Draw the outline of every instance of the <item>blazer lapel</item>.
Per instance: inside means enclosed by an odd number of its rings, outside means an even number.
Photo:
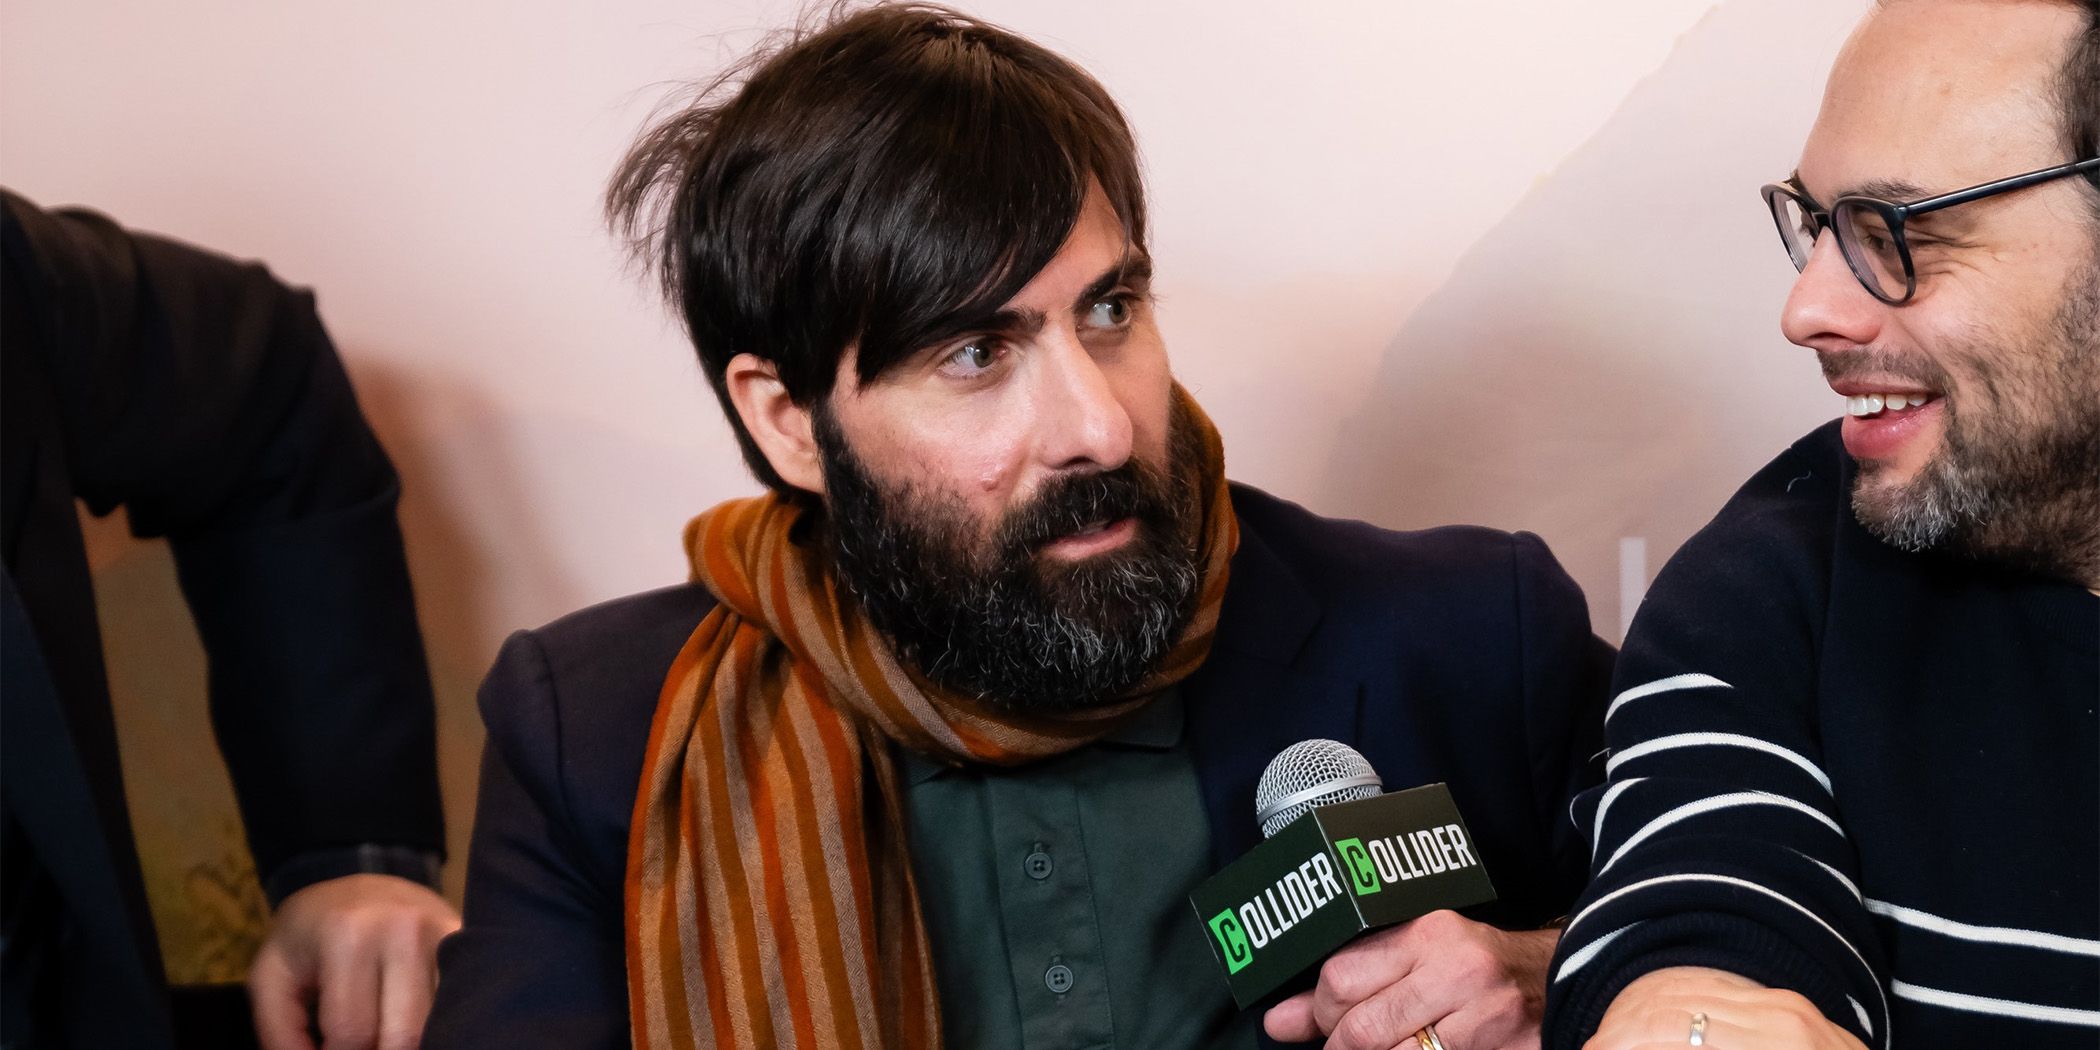
[[[1263,769],[1280,750],[1305,739],[1326,738],[1353,744],[1358,735],[1361,685],[1354,677],[1331,677],[1303,667],[1297,658],[1323,613],[1318,603],[1262,536],[1242,518],[1241,543],[1233,560],[1217,636],[1210,658],[1183,686],[1190,745],[1211,831],[1211,855],[1215,867],[1241,855],[1260,840],[1254,805],[1254,790]]]

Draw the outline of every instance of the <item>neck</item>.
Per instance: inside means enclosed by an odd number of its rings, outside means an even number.
[[[2078,488],[2043,502],[2012,508],[1955,544],[1975,558],[2016,567],[2075,584],[2100,594],[2100,488]]]

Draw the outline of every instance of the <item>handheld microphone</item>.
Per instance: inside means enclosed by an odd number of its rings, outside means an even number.
[[[1370,763],[1353,748],[1332,740],[1306,740],[1285,749],[1268,765],[1257,787],[1256,808],[1266,841],[1197,887],[1189,897],[1238,1005],[1246,1009],[1367,930],[1408,921],[1430,912],[1492,902],[1497,896],[1445,784],[1438,783],[1386,795]]]

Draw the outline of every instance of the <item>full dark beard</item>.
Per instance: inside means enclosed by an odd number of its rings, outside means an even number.
[[[853,454],[828,411],[818,408],[814,424],[827,488],[824,533],[839,581],[905,662],[942,687],[1006,709],[1034,713],[1069,712],[1116,701],[1160,666],[1193,613],[1201,581],[1200,441],[1192,423],[1178,409],[1172,423],[1167,473],[1134,460],[1111,472],[1060,475],[998,523],[988,540],[957,497],[879,482]],[[1092,524],[1134,518],[1137,532],[1124,548],[1070,565],[1046,562],[1042,547]]]
[[[1950,403],[1942,448],[1907,485],[1873,485],[1876,469],[1864,464],[1852,494],[1856,516],[1875,537],[1907,551],[1942,550],[2061,578],[2084,581],[2100,577],[2100,265],[2073,275],[2065,299],[2048,327],[2044,346],[1977,343],[1963,351],[1979,380],[1975,385],[1994,401],[1993,411],[1964,414]],[[2050,363],[2019,375],[2020,358]]]

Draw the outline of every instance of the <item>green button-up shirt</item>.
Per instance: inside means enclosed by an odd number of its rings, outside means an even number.
[[[1061,1050],[1138,1047],[1147,1050],[1252,1050],[1260,1019],[1257,1012],[1239,1013],[1186,897],[1210,871],[1208,826],[1191,755],[1184,741],[1180,695],[1170,689],[1115,735],[1063,756],[1015,769],[951,768],[902,752],[912,860],[932,948],[946,1039],[950,1046]]]

